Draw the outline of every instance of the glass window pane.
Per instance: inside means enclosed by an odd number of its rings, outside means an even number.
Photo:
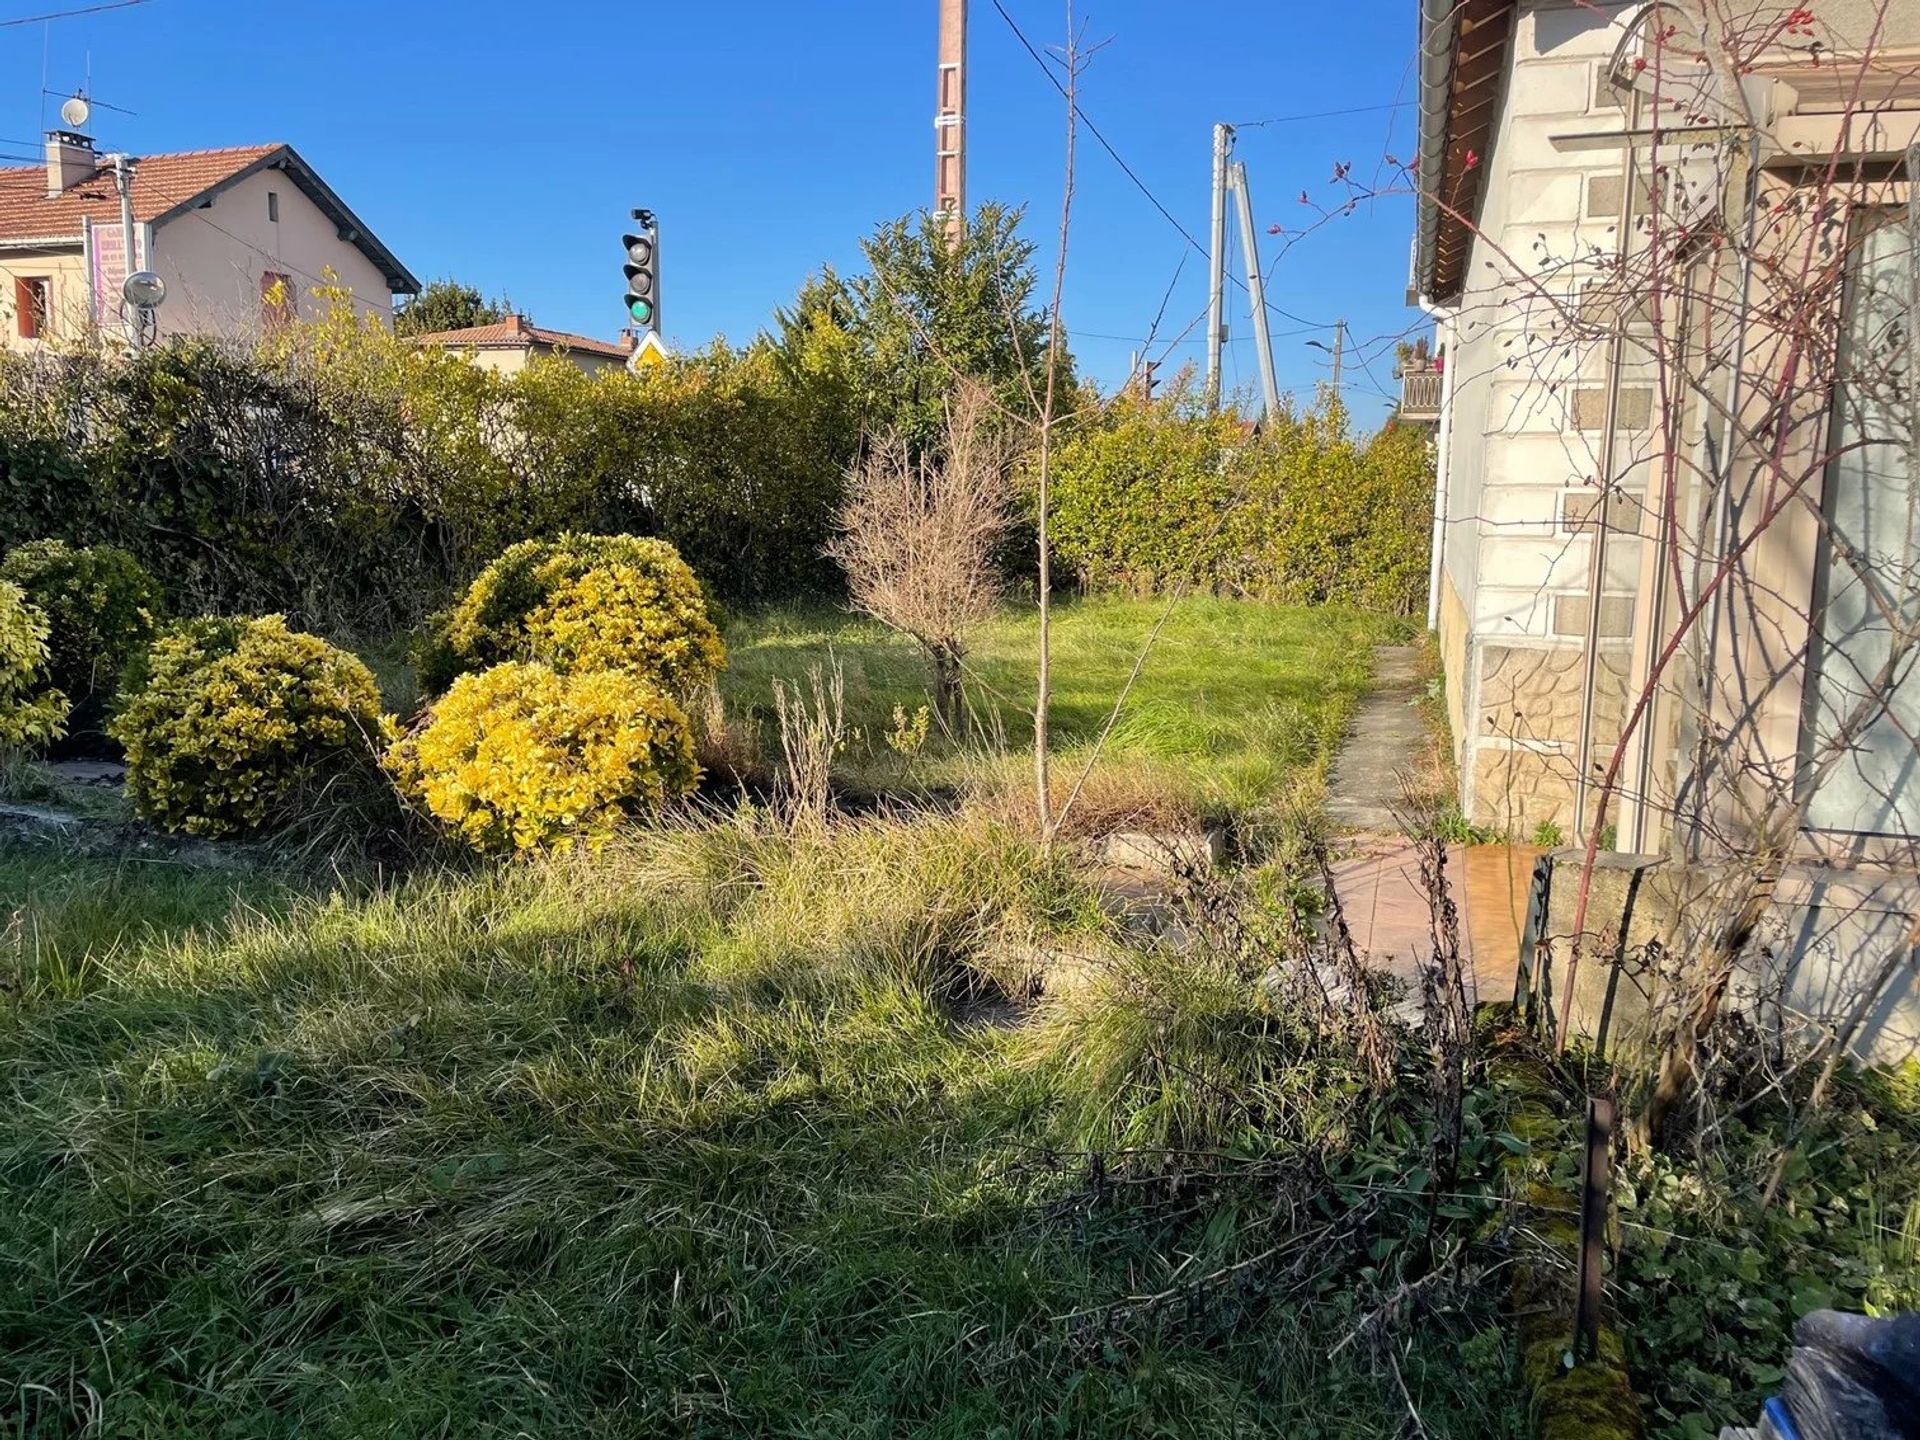
[[[1915,249],[1903,215],[1889,215],[1859,238],[1853,257],[1832,428],[1833,457],[1827,476],[1826,513],[1831,531],[1823,561],[1802,748],[1803,771],[1814,786],[1806,822],[1813,829],[1869,834],[1920,835],[1920,677],[1915,677],[1915,648],[1895,649],[1895,635],[1914,636],[1920,613],[1920,499],[1913,476],[1913,398],[1909,380]]]

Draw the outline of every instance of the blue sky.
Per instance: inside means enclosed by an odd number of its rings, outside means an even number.
[[[135,153],[278,140],[292,142],[419,276],[454,275],[511,299],[541,323],[611,337],[622,322],[619,232],[630,206],[644,203],[662,217],[663,320],[673,342],[750,337],[821,261],[856,266],[858,237],[878,221],[926,204],[931,186],[936,0],[665,0],[625,4],[336,0],[287,7],[228,0],[152,0],[130,9],[0,30],[0,152],[17,153],[57,111],[58,95],[91,75],[94,97],[138,113],[95,112],[99,143]],[[1268,224],[1302,225],[1301,191],[1333,204],[1335,163],[1370,181],[1386,154],[1412,155],[1414,0],[1276,0],[1250,5],[1201,0],[1080,0],[1087,38],[1106,42],[1083,80],[1083,110],[1193,236],[1206,240],[1210,125],[1361,107],[1402,106],[1241,130],[1238,153],[1248,165],[1273,306],[1318,325],[1345,317],[1373,372],[1351,364],[1349,404],[1369,421],[1385,409],[1372,382],[1391,389],[1391,339],[1419,318],[1403,306],[1411,206],[1403,194],[1369,203],[1295,244],[1277,263]],[[1085,370],[1108,384],[1122,378],[1179,266],[1186,242],[1084,131],[1064,313]],[[1028,229],[1050,268],[1061,188],[1062,102],[988,0],[974,0],[970,50],[969,195],[1028,204]],[[1281,386],[1309,394],[1327,360],[1291,320],[1273,316]],[[1188,252],[1160,332],[1168,340],[1205,307],[1204,261]],[[1001,0],[1036,46],[1059,42],[1065,7],[1051,0]],[[1257,378],[1243,291],[1235,291],[1228,383]],[[0,21],[86,4],[90,0],[0,0]],[[1164,371],[1202,355],[1197,324]]]

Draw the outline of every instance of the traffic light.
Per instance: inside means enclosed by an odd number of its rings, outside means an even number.
[[[635,209],[631,216],[640,223],[636,229],[623,235],[626,257],[624,268],[626,280],[625,308],[631,320],[644,331],[659,329],[658,228],[650,211]]]

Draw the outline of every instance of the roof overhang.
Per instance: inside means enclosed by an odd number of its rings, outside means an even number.
[[[0,250],[56,250],[81,247],[85,243],[82,235],[77,233],[68,235],[30,237],[15,237],[0,238]]]
[[[1463,285],[1490,147],[1495,136],[1511,46],[1516,0],[1422,0],[1420,59],[1420,134],[1416,182],[1419,189],[1412,300],[1443,304],[1457,298]]]
[[[149,223],[156,227],[199,207],[222,192],[263,171],[282,170],[335,225],[338,238],[356,246],[382,273],[392,294],[416,295],[421,289],[420,282],[370,230],[291,146],[276,146],[260,158],[151,218]]]

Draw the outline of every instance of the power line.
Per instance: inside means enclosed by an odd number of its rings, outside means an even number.
[[[1075,99],[1073,106],[1075,115],[1128,178],[1196,253],[1206,256],[1207,250],[1167,207],[1119,153]],[[1066,99],[1068,92],[1044,57],[1026,36],[999,0],[992,0],[995,9],[1019,42],[1061,96]],[[1299,325],[1317,329],[1331,328],[1284,309],[1268,300],[1266,308]],[[1245,280],[1229,271],[1227,277],[1242,289],[1247,289]]]
[[[1077,117],[1130,180],[1159,212],[1186,240],[1196,250],[1205,255],[1205,249],[1161,201],[1125,160],[1075,101],[1074,108]],[[994,8],[1032,58],[1064,99],[1068,93],[1045,59],[1027,38],[999,0],[992,0]]]
[[[1366,113],[1374,113],[1405,108],[1413,103],[1404,99],[1388,103],[1285,115],[1254,121],[1232,122],[1230,127],[1236,130],[1260,128],[1267,126]]]
[[[0,28],[9,28],[124,9],[151,3],[151,0],[110,0],[110,2],[74,9],[4,20],[0,20]]]
[[[76,98],[83,98],[90,108],[109,110],[125,116],[137,118],[138,112],[115,105],[83,93]],[[74,92],[51,89],[42,86],[42,97],[57,95],[65,97],[70,95]]]

